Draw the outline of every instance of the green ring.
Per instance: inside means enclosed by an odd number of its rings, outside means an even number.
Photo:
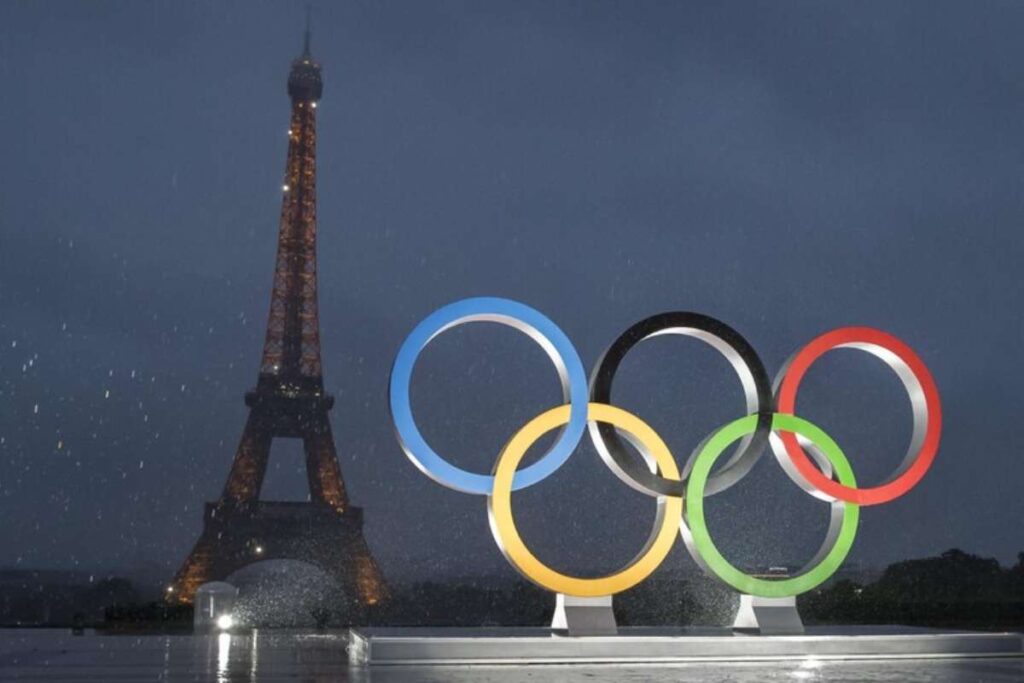
[[[711,538],[705,522],[703,501],[705,486],[713,464],[729,445],[755,430],[758,418],[756,414],[733,421],[716,432],[697,455],[686,489],[685,518],[694,547],[709,570],[727,584],[743,593],[761,597],[776,598],[795,596],[812,589],[824,582],[840,567],[853,544],[859,519],[859,505],[845,501],[841,527],[835,544],[822,561],[804,573],[794,577],[778,580],[759,579],[737,569],[721,555]],[[775,413],[772,422],[772,429],[795,433],[810,439],[823,453],[832,465],[841,484],[855,488],[856,483],[852,468],[839,446],[816,425],[793,415]]]

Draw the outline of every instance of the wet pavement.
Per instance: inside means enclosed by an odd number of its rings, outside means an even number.
[[[811,659],[784,663],[707,664],[602,666],[397,667],[365,669],[349,668],[346,650],[347,636],[342,632],[327,633],[264,631],[243,635],[97,635],[72,636],[67,630],[37,629],[0,629],[0,681],[157,681],[270,682],[275,681],[387,683],[457,683],[473,681],[488,683],[690,681],[722,682],[789,681],[852,681],[883,682],[925,681],[936,683],[968,681],[1024,681],[1024,659],[919,660],[824,662]]]

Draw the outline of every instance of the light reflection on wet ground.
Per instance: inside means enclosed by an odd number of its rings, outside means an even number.
[[[247,635],[175,636],[103,636],[92,634],[76,637],[63,630],[0,630],[0,681],[212,681],[216,683],[290,681],[309,683],[345,682],[360,683],[537,683],[547,681],[572,683],[662,681],[752,682],[769,681],[862,681],[884,683],[925,680],[931,683],[1024,681],[1024,661],[1017,659],[982,659],[947,661],[910,660],[879,662],[823,662],[809,661],[785,663],[701,664],[604,667],[566,666],[520,667],[402,667],[352,670],[347,664],[345,633],[261,632]]]

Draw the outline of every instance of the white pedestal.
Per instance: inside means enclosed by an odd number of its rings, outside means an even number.
[[[755,632],[764,635],[798,635],[804,633],[804,626],[797,610],[795,597],[777,598],[766,598],[748,595],[741,595],[740,606],[733,625],[734,630]]]
[[[617,626],[612,608],[612,596],[587,598],[556,594],[556,606],[551,625],[552,630],[566,630],[569,636],[612,636],[617,634]]]
[[[348,649],[349,663],[355,666],[402,665],[456,665],[609,664],[786,661],[812,658],[826,660],[864,660],[993,657],[1024,657],[1022,634],[1008,633],[955,632],[893,626],[862,626],[858,627],[814,627],[797,636],[746,635],[729,628],[664,629],[635,627],[620,628],[618,636],[570,637],[545,628],[498,628],[488,629],[442,628],[380,628],[351,630]]]

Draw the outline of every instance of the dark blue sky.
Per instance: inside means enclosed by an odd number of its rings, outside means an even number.
[[[668,309],[698,310],[730,322],[757,348],[772,375],[795,348],[833,326],[861,323],[886,329],[910,343],[932,369],[944,398],[946,430],[936,466],[919,487],[893,504],[866,510],[851,560],[872,564],[959,547],[1009,561],[1024,547],[1024,468],[1013,430],[1021,412],[1024,178],[1024,7],[1017,3],[374,2],[323,3],[315,8],[314,54],[325,67],[319,143],[321,311],[326,383],[339,399],[332,416],[344,473],[353,499],[366,508],[368,540],[391,577],[510,572],[490,538],[484,501],[436,487],[406,461],[394,441],[385,404],[388,367],[405,333],[435,307],[469,295],[507,295],[540,308],[563,327],[589,367],[620,331],[641,317]],[[220,492],[245,418],[242,393],[255,382],[269,297],[288,124],[287,70],[301,43],[302,7],[299,3],[8,2],[0,10],[0,566],[142,567],[171,572],[200,532],[202,504]],[[429,439],[458,463],[485,471],[516,428],[559,400],[555,376],[540,351],[512,331],[477,325],[448,333],[427,350],[418,369],[413,398]],[[654,504],[615,481],[586,445],[550,480],[516,497],[517,518],[540,556],[567,570],[610,570],[642,545]],[[707,432],[741,414],[740,388],[724,361],[695,341],[658,338],[630,354],[616,383],[616,401],[653,424],[681,460]],[[842,351],[816,364],[801,395],[801,414],[821,424],[845,448],[862,482],[879,482],[899,460],[909,435],[909,408],[894,377],[867,356]],[[768,456],[740,486],[708,503],[712,532],[733,559],[776,564],[809,558],[825,526],[825,507],[791,485]],[[303,498],[304,477],[295,447],[276,449],[267,485],[270,497]],[[669,562],[693,568],[678,547]]]

